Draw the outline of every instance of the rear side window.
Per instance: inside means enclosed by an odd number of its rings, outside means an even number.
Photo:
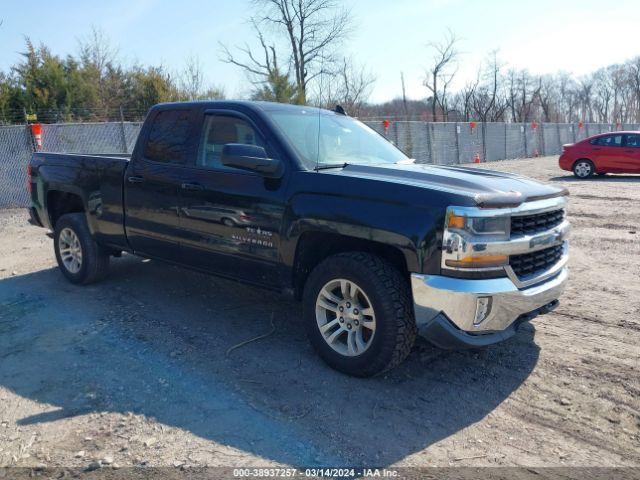
[[[155,117],[151,126],[144,153],[145,157],[151,160],[159,162],[183,164],[186,160],[187,141],[191,124],[189,110],[169,110],[161,112]]]
[[[600,137],[593,139],[590,143],[594,145],[605,146],[622,146],[622,135],[610,135],[606,136]]]
[[[640,135],[627,135],[626,140],[626,146],[630,147],[639,148],[640,148]]]

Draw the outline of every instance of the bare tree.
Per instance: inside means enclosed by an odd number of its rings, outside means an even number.
[[[225,97],[225,93],[223,88],[214,86],[207,86],[206,82],[206,78],[201,61],[198,56],[190,55],[186,60],[184,70],[178,76],[178,96],[180,100],[198,100],[221,99]]]
[[[118,49],[112,45],[106,34],[96,27],[92,27],[89,35],[78,39],[80,63],[90,89],[94,91],[95,105],[102,110],[104,116],[108,116],[110,111],[116,109],[122,104],[125,93],[122,88],[121,80],[123,73],[121,68],[117,61]]]
[[[576,91],[577,86],[574,79],[566,72],[561,72],[554,77],[556,78],[558,93],[558,103],[557,107],[561,114],[560,121],[569,122],[574,121],[577,100]]]
[[[186,60],[185,67],[180,79],[180,89],[187,100],[196,100],[200,98],[203,92],[204,80],[204,76],[200,59],[196,56],[190,55]]]
[[[480,81],[480,70],[474,81],[468,83],[457,93],[454,101],[456,108],[462,115],[463,121],[468,121],[472,120],[473,106],[473,100],[476,94]]]
[[[324,65],[329,64],[334,60],[333,51],[351,31],[351,12],[343,8],[337,0],[254,0],[254,4],[267,6],[267,13],[262,19],[280,31],[284,31],[290,45],[290,56],[294,72],[295,82],[300,93],[301,101],[305,102],[309,82],[318,76],[324,73]]]
[[[103,31],[93,26],[89,35],[79,39],[78,41],[80,53],[80,60],[85,65],[90,65],[97,69],[103,76],[108,66],[114,62],[118,54],[118,49],[112,46],[108,37]]]
[[[504,95],[500,95],[501,83],[501,69],[502,67],[497,58],[497,51],[493,51],[491,55],[484,72],[484,82],[477,88],[472,101],[474,110],[480,121],[484,123],[490,121],[496,121],[502,119],[507,108],[508,104]]]
[[[593,75],[587,75],[581,79],[579,83],[578,96],[580,109],[581,119],[588,122],[593,122],[593,108],[592,99],[594,83],[595,83]]]
[[[432,120],[436,122],[436,117],[437,109],[440,108],[443,113],[443,118],[446,119],[448,109],[447,100],[447,90],[456,73],[457,69],[456,65],[459,54],[457,47],[458,39],[451,30],[447,30],[445,37],[441,42],[432,42],[427,45],[433,52],[433,56],[432,63],[427,72],[426,77],[423,83],[431,93],[432,97],[431,102]]]
[[[554,78],[551,76],[548,75],[544,76],[540,76],[538,80],[537,97],[542,115],[542,121],[547,122],[558,121],[558,119],[555,111],[556,99],[556,84]]]
[[[290,72],[282,70],[278,62],[278,54],[274,43],[268,43],[257,21],[252,18],[251,23],[258,39],[260,46],[260,55],[253,50],[246,44],[238,48],[244,59],[236,58],[225,45],[221,43],[222,55],[222,61],[235,65],[244,70],[255,87],[252,93],[252,98],[287,103],[302,103],[299,90],[296,85],[289,80]]]
[[[595,97],[593,102],[598,122],[609,122],[611,105],[614,95],[614,88],[612,78],[608,69],[603,68],[594,73],[594,83]]]
[[[318,76],[330,71],[331,64],[335,61],[334,50],[350,32],[351,15],[349,10],[342,8],[337,0],[254,0],[255,7],[264,9],[262,14],[251,20],[265,55],[265,60],[258,60],[249,46],[241,47],[239,52],[245,56],[246,60],[237,60],[224,45],[224,60],[240,67],[247,72],[268,77],[276,72],[275,65],[278,56],[286,58],[292,70],[292,80],[297,91],[295,100],[299,103],[306,103],[310,83]],[[285,37],[287,48],[277,53],[275,43],[266,41],[260,25],[268,25],[277,36]],[[284,72],[277,71],[279,80]]]
[[[633,114],[636,122],[640,122],[640,56],[629,61],[627,65],[628,69],[628,79],[633,98],[633,105],[630,107],[634,110]]]
[[[343,58],[334,71],[332,71],[326,85],[326,93],[319,91],[319,104],[332,108],[339,103],[350,115],[359,116],[362,106],[367,102],[373,86],[376,80],[375,76],[363,66],[357,65],[352,58]]]

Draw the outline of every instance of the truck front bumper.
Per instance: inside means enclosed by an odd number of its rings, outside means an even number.
[[[438,347],[447,349],[476,348],[502,341],[514,335],[520,324],[536,316],[553,310],[558,304],[558,298],[564,289],[568,275],[567,267],[563,267],[556,275],[530,287],[518,289],[509,277],[481,280],[460,279],[436,275],[411,274],[411,281],[416,322],[421,335]]]

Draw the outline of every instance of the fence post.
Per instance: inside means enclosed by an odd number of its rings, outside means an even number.
[[[435,164],[435,160],[433,156],[433,135],[432,137],[433,123],[431,122],[427,122],[426,124],[428,148],[429,160],[430,163]]]
[[[393,123],[394,131],[395,145],[399,148],[401,148],[399,144],[398,126],[398,122],[396,119]]]
[[[539,139],[540,147],[540,152],[539,152],[541,156],[546,156],[546,146],[545,131],[545,127],[544,129],[545,124],[541,122],[539,126],[540,130],[539,135],[540,141]]]
[[[460,164],[460,155],[459,136],[459,131],[460,127],[458,122],[455,122],[455,136],[456,152],[457,164]]]
[[[523,134],[524,153],[524,157],[522,158],[528,158],[527,146],[526,129],[526,123],[523,122],[521,125],[521,131]]]
[[[123,149],[122,152],[124,153],[128,153],[128,147],[126,137],[125,127],[124,122],[124,118],[122,106],[121,105],[119,111],[120,115],[121,137]]]
[[[508,123],[504,122],[504,154],[503,159],[507,160],[508,150],[508,129],[507,124]]]
[[[486,162],[487,161],[486,140],[486,125],[487,125],[486,121],[482,121],[481,139],[482,147],[482,161]]]

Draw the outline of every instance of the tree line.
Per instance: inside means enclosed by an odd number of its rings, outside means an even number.
[[[78,54],[64,57],[56,56],[46,45],[36,45],[26,37],[24,50],[20,55],[21,59],[7,72],[0,72],[0,123],[24,123],[27,118],[47,123],[80,121],[139,120],[152,105],[161,102],[224,97],[224,90],[214,87],[205,87],[202,68],[197,58],[187,58],[183,72],[173,73],[162,66],[146,66],[139,64],[124,66],[119,60],[117,51],[100,31],[94,29],[89,36],[79,41]]]
[[[433,121],[528,122],[563,122],[640,123],[640,55],[621,64],[610,65],[587,75],[577,77],[565,72],[548,75],[535,75],[526,70],[516,70],[501,62],[498,51],[491,52],[479,68],[475,77],[455,90],[457,68],[464,59],[459,49],[460,39],[450,30],[440,40],[425,45],[420,63],[428,63],[423,79],[425,97],[421,100],[406,99],[403,72],[398,72],[399,97],[390,101],[376,104],[368,101],[377,77],[366,66],[343,53],[353,31],[354,17],[338,0],[251,0],[253,16],[248,19],[253,33],[253,41],[238,45],[219,44],[219,60],[235,66],[247,79],[251,87],[246,96],[251,99],[314,105],[332,108],[339,103],[350,115],[369,118]],[[187,58],[183,70],[176,73],[162,66],[124,65],[119,60],[118,53],[100,31],[95,30],[79,42],[78,54],[62,57],[54,54],[44,45],[35,45],[27,37],[20,61],[6,72],[0,72],[0,123],[20,123],[34,113],[43,122],[56,122],[103,120],[137,120],[156,102],[225,98],[224,88],[208,84],[198,57]]]

